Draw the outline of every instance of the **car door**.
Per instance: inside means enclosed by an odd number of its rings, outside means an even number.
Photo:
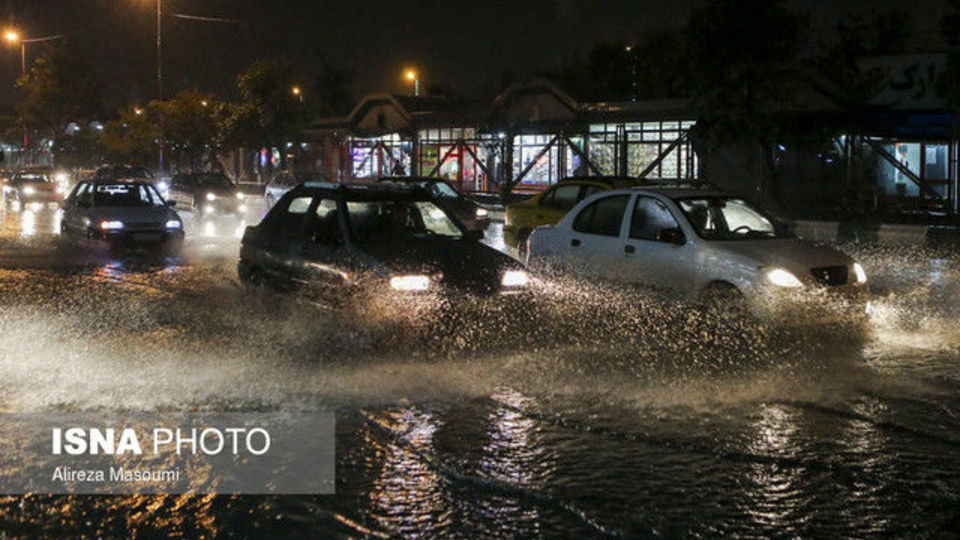
[[[549,190],[539,202],[533,213],[532,220],[530,228],[538,226],[557,223],[582,199],[581,194],[581,189],[583,186],[576,184],[556,185]]]
[[[566,246],[559,246],[570,255],[563,258],[574,271],[584,275],[605,278],[615,278],[617,273],[616,267],[622,260],[622,247],[621,232],[623,228],[624,218],[631,194],[615,194],[597,199],[579,209],[571,224],[569,240]]]
[[[261,264],[264,270],[284,282],[291,282],[301,279],[299,266],[300,262],[302,244],[307,240],[306,223],[306,217],[313,204],[314,198],[312,194],[305,193],[286,200],[281,200],[282,206],[275,209],[263,223],[268,227],[267,235],[270,240],[269,244],[262,247],[262,259]]]
[[[296,269],[298,282],[307,285],[310,293],[324,298],[330,298],[349,278],[345,262],[347,258],[343,232],[344,228],[343,217],[336,199],[321,197],[314,201],[306,217],[305,237],[299,246],[299,255]]]
[[[64,210],[62,218],[62,231],[72,234],[86,234],[86,229],[89,225],[89,222],[84,222],[85,219],[89,220],[87,213],[92,204],[92,184],[86,182],[82,182],[75,187],[73,191],[64,202]]]
[[[684,237],[676,218],[665,203],[653,197],[638,195],[631,205],[629,216],[629,226],[625,228],[621,251],[624,262],[618,265],[623,270],[618,279],[629,282],[638,283],[657,289],[677,291],[685,291],[693,288],[693,267],[690,258],[691,247]]]

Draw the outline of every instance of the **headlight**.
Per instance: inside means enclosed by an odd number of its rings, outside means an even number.
[[[863,268],[860,263],[854,263],[853,267],[857,282],[858,283],[864,283],[868,280],[865,272]]]
[[[772,284],[780,287],[789,288],[798,288],[803,286],[802,282],[793,274],[790,272],[781,268],[775,268],[767,271],[766,274],[767,281]]]
[[[409,292],[418,291],[425,291],[429,289],[430,285],[430,278],[425,275],[407,275],[405,276],[395,276],[391,278],[389,282],[392,289],[399,291]]]
[[[174,219],[170,220],[168,220],[165,225],[167,229],[178,229],[182,227],[182,223],[178,220]]]
[[[67,192],[67,187],[64,185],[58,185],[56,188],[56,192],[60,194],[63,194]]]
[[[35,189],[31,186],[28,186],[24,187],[23,191],[25,195],[32,195],[35,193]]]
[[[156,186],[158,190],[162,192],[166,192],[168,190],[169,186],[166,181],[159,181]]]
[[[484,208],[477,208],[476,213],[476,217],[479,218],[483,218],[488,216],[488,210]]]
[[[236,194],[236,198],[239,200],[243,200],[245,197],[244,193],[238,191]]]
[[[238,206],[237,210],[241,213],[246,213],[248,209],[246,205],[242,204]]]
[[[206,200],[209,201],[213,201],[217,199],[217,196],[213,193],[207,193],[206,196]]]
[[[60,173],[56,173],[54,176],[55,181],[62,184],[67,184],[69,181],[69,176],[67,173],[61,172]]]
[[[204,207],[204,213],[209,214],[214,212],[215,210],[214,206],[208,205]]]
[[[506,288],[518,288],[527,286],[530,282],[529,274],[525,271],[521,270],[509,270],[504,273],[501,280],[502,286]]]
[[[122,221],[112,220],[106,220],[100,222],[100,228],[105,231],[110,230],[120,230],[124,228],[124,225]]]

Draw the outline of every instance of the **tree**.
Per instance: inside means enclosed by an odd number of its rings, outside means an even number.
[[[854,13],[843,17],[836,25],[836,39],[823,47],[825,52],[815,63],[822,73],[841,88],[845,94],[842,98],[848,100],[852,106],[867,102],[881,90],[888,76],[884,69],[863,70],[858,63],[864,57],[902,54],[906,49],[910,32],[909,13],[896,7],[887,11],[873,12],[869,15]]]
[[[307,89],[292,63],[286,60],[258,60],[238,77],[237,83],[241,99],[240,103],[234,104],[225,112],[223,126],[223,140],[236,144],[252,147],[284,148],[286,143],[298,141],[303,130],[308,127],[313,117],[313,94],[306,94]],[[281,151],[281,156],[285,157],[285,152]]]
[[[103,157],[107,160],[113,162],[142,163],[150,163],[158,154],[158,147],[156,142],[159,136],[158,121],[149,114],[150,110],[131,107],[127,107],[119,112],[120,118],[106,124],[103,135],[100,141]]]
[[[180,168],[195,171],[201,169],[204,157],[209,153],[216,150],[219,134],[220,123],[217,119],[223,110],[223,105],[209,95],[196,90],[185,90],[168,100],[151,102],[147,109],[148,117],[159,121],[162,115],[165,146],[172,162]]]
[[[951,51],[948,55],[945,69],[936,82],[936,88],[939,95],[954,109],[960,110],[960,0],[951,0],[953,12],[946,14],[941,22],[941,33],[944,39],[951,47]]]
[[[712,0],[693,15],[684,32],[689,49],[688,55],[694,99],[700,110],[700,130],[709,144],[721,139],[737,138],[757,141],[763,153],[763,176],[760,187],[762,197],[769,203],[775,202],[774,161],[773,147],[780,133],[779,116],[789,108],[795,84],[798,55],[803,43],[802,20],[781,6],[779,1],[761,0]]]
[[[68,124],[94,118],[100,109],[97,90],[99,86],[77,48],[65,43],[59,43],[51,46],[34,64],[28,73],[17,81],[17,85],[25,94],[19,108],[29,125],[36,134],[51,141],[55,149],[59,147],[59,139],[65,135]]]

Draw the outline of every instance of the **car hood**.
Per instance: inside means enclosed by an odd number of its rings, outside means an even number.
[[[174,210],[168,207],[105,207],[98,207],[87,209],[87,216],[93,221],[104,219],[117,220],[125,222],[164,222],[171,219],[180,219]]]
[[[747,263],[754,263],[758,266],[775,267],[782,267],[798,275],[806,274],[813,268],[832,266],[848,266],[854,262],[851,257],[832,247],[794,238],[779,239],[715,241],[709,243],[716,250],[736,255]]]
[[[474,240],[428,237],[388,243],[363,245],[362,250],[372,257],[394,274],[415,274],[442,275],[441,282],[451,285],[486,292],[490,292],[499,288],[502,272],[509,269],[522,269],[521,265],[510,257]]]

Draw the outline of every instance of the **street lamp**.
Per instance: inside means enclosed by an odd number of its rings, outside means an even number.
[[[413,83],[414,87],[414,96],[419,96],[420,92],[420,85],[419,76],[417,72],[413,69],[408,69],[405,75],[407,80]]]
[[[19,44],[20,50],[21,77],[26,77],[26,40],[22,39],[20,33],[12,29],[8,29],[3,33],[4,40],[13,45]],[[22,115],[23,145],[23,153],[21,157],[21,164],[25,166],[27,150],[29,146],[29,140],[28,129],[25,111]]]
[[[293,86],[291,89],[291,92],[302,104],[303,100],[302,91],[300,87],[298,86]]]

